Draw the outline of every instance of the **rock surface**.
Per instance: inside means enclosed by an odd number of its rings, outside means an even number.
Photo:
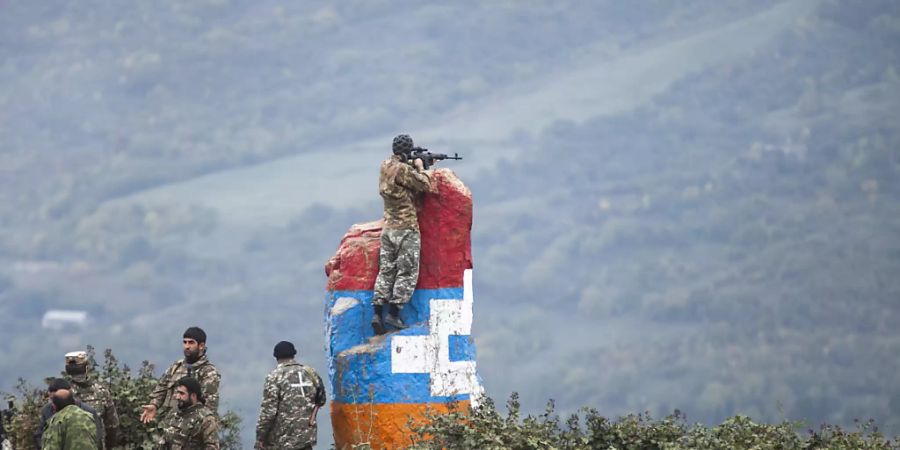
[[[370,325],[372,291],[377,274],[381,227],[381,221],[354,225],[344,236],[336,253],[327,263],[326,348],[329,359],[329,374],[332,390],[331,412],[336,448],[348,448],[361,443],[368,443],[374,448],[402,448],[410,443],[409,420],[422,421],[425,410],[445,411],[450,403],[465,407],[477,401],[482,393],[482,386],[475,369],[475,347],[470,335],[472,326],[471,253],[472,200],[470,191],[448,168],[433,171],[435,193],[425,194],[419,216],[422,243],[419,280],[411,301],[400,315],[410,328],[382,336],[374,336]]]

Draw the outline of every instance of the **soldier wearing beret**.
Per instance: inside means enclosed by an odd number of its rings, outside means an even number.
[[[219,398],[220,375],[217,369],[208,359],[206,353],[206,334],[200,327],[190,327],[183,333],[183,350],[184,358],[176,361],[170,366],[159,380],[155,388],[152,392],[149,404],[143,406],[141,417],[141,422],[148,423],[156,418],[157,413],[162,414],[161,426],[165,429],[167,417],[177,410],[178,402],[176,396],[177,384],[181,378],[186,377],[194,378],[200,383],[206,407],[216,416]]]
[[[312,449],[317,441],[317,426],[316,417],[318,409],[326,403],[325,389],[322,380],[313,368],[301,364],[294,359],[297,352],[293,344],[283,340],[274,347],[273,355],[277,361],[277,367],[266,377],[261,408],[256,430],[256,450],[271,449],[285,450],[302,449]]]

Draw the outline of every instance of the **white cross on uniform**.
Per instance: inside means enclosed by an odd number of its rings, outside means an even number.
[[[299,387],[301,391],[301,395],[305,397],[306,393],[304,387],[311,387],[309,388],[315,387],[311,379],[309,382],[304,382],[305,380],[302,371],[294,373],[299,376],[299,383],[291,383],[290,386],[294,388]]]
[[[474,407],[484,391],[477,378],[475,361],[450,361],[449,335],[471,335],[473,316],[472,271],[468,268],[464,273],[463,300],[430,299],[429,335],[415,336],[393,336],[391,347],[391,363],[392,373],[426,373],[430,375],[430,395],[437,397],[470,394],[470,404]]]

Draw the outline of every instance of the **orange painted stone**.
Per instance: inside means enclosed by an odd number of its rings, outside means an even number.
[[[357,404],[347,404],[332,402],[331,415],[336,448],[340,450],[349,449],[354,445],[369,444],[371,448],[402,449],[412,444],[412,431],[409,427],[411,417],[416,426],[421,425],[428,410],[433,414],[447,413],[452,407],[456,411],[469,411],[470,401],[462,401],[456,404],[375,404],[371,403]]]

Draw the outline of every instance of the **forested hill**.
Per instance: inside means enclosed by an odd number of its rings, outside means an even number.
[[[900,245],[900,130],[895,119],[900,103],[896,14],[842,3],[822,6],[817,16],[741,63],[728,65],[683,80],[648,106],[628,114],[554,126],[530,144],[530,156],[516,159],[472,187],[493,205],[480,211],[476,248],[484,249],[481,276],[508,281],[483,287],[481,295],[523,310],[524,324],[497,319],[510,330],[496,332],[498,341],[515,340],[517,352],[504,361],[555,359],[566,370],[535,363],[523,380],[555,380],[528,394],[536,401],[553,396],[568,405],[584,403],[633,411],[681,409],[695,419],[712,422],[738,410],[760,417],[848,422],[855,418],[879,418],[894,433],[900,432],[897,360],[888,356],[898,349]],[[599,328],[600,343],[569,342],[516,333],[521,327],[570,326],[569,322]],[[527,295],[508,295],[509,284],[520,286]],[[502,364],[487,379],[500,376]],[[547,314],[566,318],[548,321]]]
[[[248,443],[273,343],[284,338],[297,342],[302,357],[322,371],[323,266],[348,226],[380,216],[376,193],[359,192],[359,205],[334,208],[323,195],[285,224],[259,221],[235,234],[226,222],[228,205],[191,197],[171,183],[225,173],[236,180],[254,164],[319,153],[297,176],[315,179],[332,153],[348,152],[375,137],[426,129],[461,133],[478,125],[464,120],[501,103],[536,111],[561,109],[547,92],[562,92],[582,116],[539,124],[486,144],[469,143],[459,167],[475,198],[474,249],[478,364],[489,394],[501,399],[520,390],[524,409],[538,412],[551,397],[564,412],[591,405],[607,415],[650,410],[658,416],[679,408],[692,420],[714,423],[739,412],[760,420],[799,419],[843,424],[874,417],[889,434],[900,434],[900,331],[900,121],[900,4],[892,0],[566,2],[541,5],[494,2],[476,5],[435,5],[419,2],[150,1],[0,2],[0,353],[0,390],[9,390],[19,375],[36,382],[62,368],[62,354],[86,344],[113,349],[123,361],[167,363],[178,356],[180,332],[198,323],[210,334],[210,355],[223,372],[223,404],[243,414]],[[689,64],[708,56],[685,51],[663,54],[652,50],[719,36],[714,31],[751,18],[786,24],[768,39],[730,34],[719,46],[742,49],[724,62],[698,64],[647,98],[617,88],[617,77],[576,89],[618,92],[619,109],[577,104],[556,84],[570,68],[600,72],[627,58],[643,58],[636,68],[673,60]],[[85,309],[93,321],[89,328],[41,329],[41,317],[49,309]],[[467,173],[466,162],[506,148],[513,155]],[[630,77],[652,83],[666,72],[664,65]],[[232,244],[238,253],[220,257],[203,245]],[[264,171],[240,186],[273,183]],[[150,187],[162,191],[151,203],[139,194]],[[284,204],[305,194],[288,190]],[[417,142],[440,152],[440,143]]]

